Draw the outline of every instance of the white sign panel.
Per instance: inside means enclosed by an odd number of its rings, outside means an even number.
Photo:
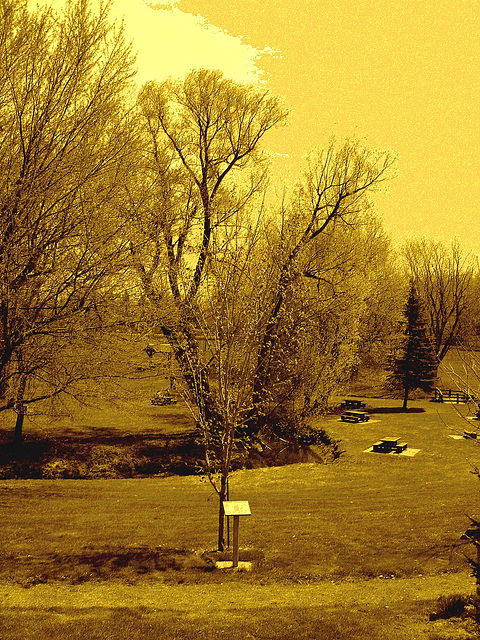
[[[251,515],[250,507],[248,501],[224,501],[223,504],[225,515],[230,516],[238,516]]]

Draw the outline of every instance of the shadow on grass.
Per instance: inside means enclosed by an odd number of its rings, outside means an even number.
[[[136,434],[120,435],[107,429],[97,430],[95,437],[38,438],[25,441],[22,446],[15,446],[10,442],[0,440],[0,479],[17,478],[71,479],[78,478],[126,478],[161,474],[190,475],[199,473],[199,462],[202,456],[202,447],[196,442],[196,432],[161,434]]]
[[[198,437],[199,432],[192,428],[178,431],[141,432],[122,434],[116,429],[104,427],[84,427],[84,432],[81,436],[77,431],[65,431],[65,435],[58,439],[66,443],[68,442],[73,443],[77,442],[101,444],[134,444],[146,441],[161,441],[166,442],[172,440],[178,440]]]
[[[380,413],[381,414],[414,414],[421,413],[425,412],[425,409],[420,407],[413,407],[409,408],[405,411],[402,407],[377,407],[370,410],[369,413],[374,414]]]
[[[61,433],[61,438],[67,438],[87,440],[96,440],[99,438],[141,438],[148,434],[149,437],[157,437],[162,438],[178,434],[186,434],[192,431],[194,427],[192,420],[186,419],[184,415],[178,412],[167,410],[156,410],[152,407],[149,414],[145,416],[148,423],[148,428],[138,428],[138,422],[142,423],[136,417],[132,427],[119,426],[117,425],[113,427],[97,425],[93,426],[89,423],[79,422],[72,426],[62,426]]]
[[[187,549],[163,547],[151,548],[144,547],[96,550],[86,548],[81,553],[73,554],[58,553],[51,556],[37,558],[30,556],[5,556],[1,568],[1,578],[18,583],[27,588],[40,584],[60,582],[71,584],[80,584],[88,582],[102,582],[114,579],[133,583],[149,577],[158,577],[158,573],[163,574],[163,582],[186,583],[196,583],[202,581],[202,575],[218,572],[221,580],[235,577],[233,573],[227,574],[216,569],[215,564],[216,560],[231,560],[232,552],[197,552]],[[242,560],[253,562],[258,568],[264,561],[264,553],[259,550],[242,550]]]

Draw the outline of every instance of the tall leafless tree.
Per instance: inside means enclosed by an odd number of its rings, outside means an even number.
[[[142,90],[139,101],[149,145],[148,167],[151,187],[157,186],[156,195],[146,213],[139,221],[141,227],[147,226],[152,243],[146,248],[151,252],[143,257],[137,246],[132,245],[135,265],[147,295],[161,313],[160,323],[163,332],[169,341],[186,377],[187,384],[194,396],[200,391],[203,403],[209,396],[207,378],[198,379],[202,367],[196,335],[198,326],[191,309],[200,289],[213,239],[244,206],[258,189],[264,174],[259,144],[267,131],[284,120],[285,114],[278,101],[266,92],[225,79],[219,71],[200,70],[190,73],[183,82],[168,81],[161,85],[147,84]],[[233,176],[240,170],[252,169],[244,186],[239,186]],[[195,382],[189,374],[193,362],[197,375]],[[167,282],[158,280],[166,266]]]
[[[405,257],[419,294],[425,305],[429,321],[430,334],[439,362],[441,362],[456,339],[461,326],[461,322],[469,303],[469,293],[475,269],[474,261],[472,256],[463,252],[457,241],[453,241],[450,246],[432,240],[423,239],[410,241],[405,247]]]
[[[58,15],[50,8],[29,9],[25,3],[14,0],[2,0],[0,9],[0,409],[15,408],[20,411],[30,402],[62,391],[79,374],[73,358],[70,365],[59,360],[63,345],[67,347],[78,332],[72,328],[79,318],[108,295],[110,276],[118,270],[125,242],[116,214],[120,204],[120,185],[133,165],[134,129],[129,122],[127,98],[133,71],[133,56],[123,37],[123,30],[109,22],[108,5],[101,6],[97,13],[92,11],[87,0],[68,3],[64,12]],[[35,391],[29,383],[34,379],[40,384]]]
[[[319,260],[312,261],[312,256],[336,227],[361,224],[361,214],[368,215],[369,206],[368,194],[389,176],[394,160],[389,153],[375,152],[360,148],[357,143],[348,141],[341,148],[332,143],[329,148],[312,157],[304,179],[295,192],[291,203],[282,214],[283,223],[277,261],[278,268],[273,287],[275,292],[270,305],[258,352],[252,405],[258,409],[268,400],[265,393],[269,389],[282,317],[287,312],[286,303],[289,294],[301,276],[321,280],[325,278],[324,267]]]
[[[236,448],[253,436],[274,395],[285,392],[285,367],[280,381],[276,373],[287,363],[281,338],[287,337],[293,314],[288,302],[298,280],[313,275],[306,251],[337,225],[350,225],[368,210],[367,193],[386,178],[393,161],[389,154],[374,154],[349,142],[339,149],[334,146],[313,158],[307,174],[284,211],[272,217],[266,232],[258,215],[253,215],[254,199],[262,184],[263,165],[259,147],[262,136],[286,117],[277,100],[260,90],[226,80],[216,71],[195,71],[183,81],[146,86],[140,96],[148,152],[145,165],[147,189],[140,184],[130,203],[138,218],[132,246],[132,259],[145,291],[156,310],[159,326],[171,344],[205,442],[207,472],[211,478],[218,472],[219,522],[219,548],[223,547],[223,505],[227,476]]]

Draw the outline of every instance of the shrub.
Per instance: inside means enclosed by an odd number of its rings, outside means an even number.
[[[459,594],[455,594],[447,596],[442,596],[438,599],[435,612],[430,614],[430,620],[447,619],[454,617],[461,617],[464,613],[467,606],[470,602],[470,597]]]
[[[307,447],[317,445],[331,447],[335,451],[338,447],[338,443],[333,439],[322,429],[317,428],[312,425],[307,418],[300,416],[294,410],[283,406],[276,408],[273,412],[264,418],[262,426],[264,431],[274,439],[279,438],[292,446]]]
[[[132,477],[135,473],[135,463],[128,449],[113,446],[101,445],[93,446],[90,454],[89,467],[90,477],[112,478],[121,477]]]
[[[73,459],[66,459],[61,458],[50,461],[43,465],[42,474],[42,478],[47,479],[67,479],[84,478],[88,476],[86,465]]]

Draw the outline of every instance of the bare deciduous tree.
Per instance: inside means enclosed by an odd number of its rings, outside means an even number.
[[[203,369],[196,336],[199,324],[190,310],[200,289],[213,238],[245,205],[260,187],[264,172],[259,143],[267,131],[284,120],[285,114],[278,101],[266,92],[228,80],[218,71],[201,70],[190,73],[183,82],[168,81],[160,85],[148,84],[143,88],[139,100],[149,146],[149,167],[150,189],[157,185],[156,195],[139,221],[141,227],[147,225],[151,243],[145,245],[143,240],[136,246],[132,246],[136,268],[147,295],[161,313],[160,324],[184,372],[188,386],[198,401],[204,403],[207,412],[209,403],[208,380],[200,373]],[[234,173],[243,170],[244,180],[242,186],[234,179]],[[194,362],[198,378],[194,381],[189,373]],[[167,281],[161,281],[166,266]],[[250,168],[251,172],[246,176],[245,170]]]
[[[441,362],[456,339],[461,326],[461,320],[468,306],[469,289],[471,284],[474,272],[474,264],[472,256],[463,253],[457,241],[453,241],[449,248],[442,243],[431,240],[422,239],[410,241],[405,248],[405,256],[412,276],[414,280],[419,294],[424,302],[429,320],[430,333],[438,359]]]
[[[120,203],[120,184],[132,165],[133,131],[126,114],[126,97],[132,75],[132,55],[123,38],[123,31],[109,23],[108,5],[101,6],[97,14],[92,11],[87,0],[69,3],[61,15],[48,8],[30,11],[22,1],[2,0],[0,7],[0,374],[1,409],[23,406],[37,398],[60,393],[77,374],[64,361],[52,369],[51,364],[58,361],[62,344],[69,344],[76,333],[72,328],[79,317],[107,296],[111,282],[108,277],[118,270],[125,240],[119,227],[116,212]],[[43,381],[37,394],[28,384],[28,377]],[[27,400],[24,396],[28,389],[32,395]]]
[[[301,346],[290,341],[299,364],[296,377],[299,384],[295,396],[297,405],[305,408],[301,411],[305,416],[324,411],[331,395],[343,384],[348,384],[359,368],[384,364],[391,334],[397,315],[394,292],[391,286],[394,281],[391,265],[391,250],[376,218],[367,210],[362,216],[352,217],[348,225],[336,225],[335,229],[314,243],[312,250],[306,252],[305,275],[295,286],[296,306],[302,305],[295,313],[296,325],[300,330],[299,319],[304,318],[301,333]]]
[[[289,205],[267,223],[253,213],[256,194],[260,193],[264,170],[258,143],[267,131],[286,117],[275,98],[258,89],[236,84],[214,71],[195,71],[182,82],[145,86],[140,101],[149,153],[146,159],[146,189],[140,186],[132,196],[131,206],[138,218],[132,246],[133,261],[145,291],[156,310],[158,322],[175,355],[205,447],[205,468],[219,496],[219,548],[223,548],[223,503],[232,457],[257,434],[268,410],[291,395],[291,380],[296,374],[294,360],[285,345],[298,329],[293,305],[296,285],[306,277],[321,278],[319,260],[314,273],[311,248],[336,227],[357,223],[367,212],[366,194],[385,178],[393,160],[386,154],[375,154],[348,143],[339,149],[333,146],[313,159],[305,180],[295,191]]]
[[[356,143],[348,141],[339,148],[332,143],[328,149],[319,153],[311,159],[305,179],[296,189],[290,205],[281,215],[285,222],[281,230],[281,239],[277,260],[278,267],[272,299],[258,352],[254,386],[253,405],[258,408],[266,399],[265,392],[269,388],[279,327],[286,309],[285,304],[289,293],[301,277],[307,277],[321,281],[325,278],[324,267],[321,260],[312,260],[317,247],[322,247],[322,241],[339,226],[361,224],[361,215],[368,215],[369,206],[367,195],[388,177],[394,160],[389,153],[379,153],[360,148]]]

